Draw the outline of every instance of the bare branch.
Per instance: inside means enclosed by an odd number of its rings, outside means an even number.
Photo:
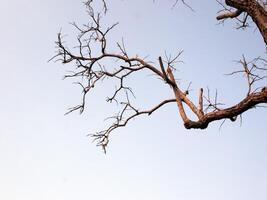
[[[118,128],[126,126],[129,122],[132,119],[139,116],[144,115],[150,115],[164,105],[169,103],[176,102],[176,99],[168,99],[161,102],[152,108],[148,110],[140,111],[130,104],[129,99],[127,100],[129,101],[120,103],[124,105],[124,107],[121,112],[114,116],[109,118],[110,119],[115,119],[115,121],[110,127],[105,130],[98,132],[95,134],[89,134],[90,137],[91,135],[100,147],[101,145],[105,152],[105,150],[109,140],[108,139],[110,135],[111,132]],[[132,112],[134,113],[129,116],[128,115],[125,119],[125,115],[128,113],[126,112]]]
[[[179,60],[183,51],[179,51],[175,57],[165,54],[165,61],[159,56],[158,61],[153,63],[144,58],[137,56],[132,56],[127,53],[124,40],[117,44],[117,51],[110,51],[107,37],[110,33],[118,24],[118,22],[104,29],[101,23],[101,14],[94,11],[92,4],[94,0],[87,0],[86,4],[89,16],[91,20],[87,25],[80,26],[75,23],[71,23],[79,33],[77,37],[77,45],[70,49],[63,40],[64,38],[60,31],[56,42],[57,54],[51,59],[67,64],[71,64],[75,66],[74,70],[65,75],[65,78],[79,79],[75,83],[79,85],[82,89],[82,101],[80,104],[70,108],[67,114],[78,110],[81,114],[85,109],[87,94],[99,84],[107,79],[111,79],[115,89],[107,99],[108,103],[116,102],[121,109],[116,115],[107,118],[114,122],[104,130],[95,133],[91,135],[97,143],[97,145],[102,147],[105,153],[109,140],[110,134],[119,128],[125,126],[133,119],[139,116],[146,115],[150,115],[160,108],[169,103],[176,102],[179,113],[186,129],[204,129],[208,127],[209,123],[219,120],[224,120],[222,124],[228,119],[234,121],[246,111],[263,103],[267,104],[267,85],[262,86],[262,82],[267,76],[263,74],[267,71],[267,61],[263,58],[259,57],[248,62],[244,57],[238,61],[242,68],[231,73],[228,75],[245,74],[248,90],[246,96],[238,103],[230,107],[226,107],[218,99],[218,93],[216,89],[215,95],[211,97],[209,88],[204,95],[204,90],[200,88],[198,96],[198,102],[194,103],[191,99],[189,92],[191,85],[191,81],[185,91],[180,87],[175,78],[174,73],[176,65],[182,61]],[[132,101],[135,94],[127,80],[130,76],[133,76],[146,70],[169,86],[173,92],[173,97],[163,100],[152,108],[147,110],[139,110]],[[253,12],[248,8],[244,10],[244,4],[248,1],[241,1],[240,5],[235,5],[236,0],[225,0],[226,5],[218,1],[223,7],[222,13],[216,19],[223,20],[227,18],[234,18],[238,20],[243,27],[246,26],[248,15],[252,18],[261,31],[265,26],[266,21],[262,22],[250,13]],[[265,16],[266,12],[261,10],[256,3],[256,12],[260,12],[260,17]],[[103,11],[107,12],[107,6],[105,0],[102,0],[103,6]],[[189,118],[187,114],[188,109],[194,114],[193,119]],[[183,4],[187,5],[185,1],[181,0]],[[239,18],[243,12],[243,19]]]
[[[239,22],[238,29],[247,27],[249,24],[247,21],[249,16],[252,20],[255,23],[261,34],[264,40],[265,44],[267,44],[267,20],[266,22],[267,15],[266,2],[261,1],[257,0],[242,0],[244,1],[236,0],[225,0],[224,3],[222,1],[216,0],[222,7],[223,9],[218,13],[221,13],[217,16],[217,20],[221,20],[222,21],[228,18],[232,18],[237,20]],[[244,13],[243,18],[239,18],[239,16],[243,13]]]
[[[194,12],[194,9],[188,4],[187,4],[185,0],[180,0],[182,3],[193,12]],[[177,4],[179,1],[179,0],[176,0],[172,7],[174,8]]]
[[[241,10],[235,10],[237,11],[234,11],[230,12],[232,11],[226,12],[225,12],[221,14],[216,17],[217,20],[220,20],[228,18],[235,18],[239,16],[242,12]]]

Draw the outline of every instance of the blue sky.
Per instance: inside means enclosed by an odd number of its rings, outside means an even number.
[[[248,200],[252,199],[265,200],[267,196],[267,159],[266,155],[267,147],[266,109],[253,109],[243,115],[243,124],[227,122],[219,131],[220,122],[211,124],[207,130],[185,130],[179,117],[175,104],[166,106],[150,117],[141,117],[134,120],[128,126],[113,133],[106,156],[86,135],[105,127],[104,119],[116,110],[116,106],[105,102],[107,94],[113,87],[106,83],[88,96],[86,111],[82,116],[77,113],[64,116],[68,108],[78,103],[81,98],[80,88],[72,84],[73,80],[61,81],[68,68],[57,63],[46,61],[55,53],[54,42],[60,29],[65,33],[71,46],[75,32],[69,23],[75,21],[82,24],[87,22],[88,18],[81,1],[41,0],[8,1],[0,0],[1,44],[0,77],[1,105],[0,126],[0,199],[11,200],[70,200],[74,199],[115,200],[141,200],[145,199],[192,200],[198,199],[213,200]],[[223,25],[217,25],[216,14],[219,8],[215,1],[189,1],[196,12],[192,12],[180,4],[175,8],[171,9],[173,1],[158,0],[154,4],[150,1],[114,0],[109,3],[110,11],[104,21],[105,25],[120,21],[119,26],[114,29],[109,40],[111,47],[123,37],[129,53],[133,55],[148,56],[153,62],[165,52],[174,54],[183,49],[182,59],[184,63],[177,66],[176,77],[180,79],[180,86],[185,87],[192,81],[192,98],[196,97],[198,88],[209,86],[212,92],[218,89],[220,99],[228,105],[238,102],[246,94],[245,81],[243,76],[231,77],[222,75],[239,67],[233,61],[241,58],[242,54],[251,59],[260,55],[265,56],[265,44],[254,26],[246,31],[236,30],[234,22],[228,21]],[[171,90],[154,77],[147,74],[143,74],[130,81],[134,86],[137,98],[136,102],[142,107],[146,108],[164,98],[172,95]]]

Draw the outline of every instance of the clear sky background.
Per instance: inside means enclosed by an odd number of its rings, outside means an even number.
[[[72,84],[73,80],[61,81],[67,69],[59,63],[46,62],[55,53],[54,42],[60,29],[69,36],[65,39],[71,42],[75,33],[69,22],[87,23],[88,19],[82,1],[60,0],[0,0],[0,20],[1,24],[0,39],[0,92],[0,200],[83,200],[87,199],[102,200],[178,200],[250,200],[267,200],[267,146],[266,109],[253,109],[243,115],[243,124],[226,122],[220,131],[220,122],[211,124],[207,130],[185,130],[179,117],[175,104],[166,106],[151,116],[138,118],[130,123],[128,127],[115,131],[111,138],[106,156],[101,149],[95,146],[86,135],[104,127],[103,119],[116,111],[116,105],[105,103],[106,96],[113,87],[100,87],[89,95],[85,113],[81,116],[77,113],[64,116],[68,108],[79,103],[81,98],[80,88]],[[199,88],[209,86],[212,92],[218,89],[220,100],[228,105],[238,102],[246,93],[246,82],[243,76],[232,77],[224,76],[238,67],[233,61],[241,58],[242,54],[251,59],[260,55],[265,56],[265,46],[259,32],[252,27],[245,31],[234,29],[235,23],[228,20],[224,25],[217,25],[216,12],[220,9],[215,1],[188,1],[196,12],[192,12],[180,4],[172,10],[173,1],[157,0],[154,4],[149,0],[113,0],[108,3],[110,11],[105,20],[107,24],[119,21],[119,26],[113,31],[109,41],[112,46],[123,37],[129,53],[133,55],[148,56],[153,62],[165,52],[175,54],[181,49],[185,51],[181,58],[186,64],[179,64],[176,76],[184,88],[192,81],[192,97],[196,97]],[[137,102],[141,107],[148,108],[165,97],[172,97],[171,90],[154,77],[143,74],[130,81],[135,84]]]

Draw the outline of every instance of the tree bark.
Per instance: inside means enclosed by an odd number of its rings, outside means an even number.
[[[261,92],[253,93],[251,94],[244,99],[239,103],[229,108],[224,109],[212,112],[209,113],[205,115],[197,121],[191,121],[191,120],[184,122],[184,124],[185,128],[190,129],[194,128],[195,129],[206,129],[210,122],[223,119],[234,119],[239,115],[261,103],[267,103],[267,87],[264,87]]]
[[[237,9],[238,10],[243,12],[247,12],[257,26],[263,38],[266,45],[267,45],[267,11],[255,0],[225,0],[225,2],[227,5]]]

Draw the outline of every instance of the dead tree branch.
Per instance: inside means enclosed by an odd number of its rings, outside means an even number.
[[[111,52],[108,47],[107,35],[116,27],[117,23],[105,29],[100,25],[101,21],[100,13],[95,13],[92,7],[93,0],[89,0],[86,4],[91,21],[89,24],[81,26],[73,23],[73,26],[78,30],[77,43],[76,49],[70,50],[64,41],[60,32],[56,42],[57,52],[53,59],[64,64],[73,64],[76,68],[73,72],[65,76],[65,78],[78,78],[80,81],[76,83],[82,87],[83,96],[81,104],[70,109],[67,113],[79,110],[81,114],[84,111],[86,103],[86,95],[99,84],[104,80],[108,78],[112,80],[116,87],[115,91],[107,99],[108,102],[116,102],[123,108],[115,115],[108,118],[114,120],[112,124],[106,129],[91,135],[106,152],[106,147],[109,141],[110,133],[121,127],[125,126],[134,118],[144,115],[150,115],[160,108],[172,102],[176,102],[179,113],[186,129],[205,129],[213,121],[229,119],[234,122],[238,116],[250,109],[260,104],[267,103],[267,85],[259,86],[259,82],[267,79],[265,74],[267,62],[264,58],[259,57],[249,62],[244,57],[238,62],[243,68],[228,74],[233,75],[241,73],[245,75],[248,88],[246,96],[233,106],[224,108],[224,105],[218,101],[218,93],[216,92],[214,99],[210,97],[209,89],[205,92],[201,87],[198,96],[198,102],[194,103],[189,97],[189,91],[190,83],[187,89],[181,89],[174,76],[175,67],[183,51],[180,51],[175,57],[166,56],[166,61],[159,57],[156,65],[138,56],[132,56],[127,53],[124,42],[117,43],[117,52]],[[145,69],[157,77],[171,88],[173,92],[173,97],[163,100],[149,110],[139,110],[132,102],[129,94],[134,95],[134,92],[126,80],[130,77],[144,71]],[[229,18],[235,18],[244,12],[251,16],[257,25],[261,25],[260,21],[254,17],[249,9],[244,7],[245,2],[253,2],[251,1],[241,1],[237,5],[235,1],[225,0],[226,4],[235,8],[238,10],[225,13],[218,16],[218,20]],[[189,108],[194,114],[194,120],[189,118],[185,108]],[[266,15],[265,11],[261,10],[256,3],[256,12],[260,12]],[[108,9],[104,0],[104,13]]]
[[[267,3],[262,0],[229,0],[221,1],[217,0],[217,2],[221,5],[223,9],[219,11],[219,15],[217,16],[217,20],[223,21],[228,18],[232,18],[238,20],[239,24],[237,28],[244,28],[248,26],[249,24],[247,21],[249,16],[251,18],[254,23],[255,23],[261,34],[264,40],[265,44],[267,44],[267,13],[266,4]],[[243,13],[243,17],[242,18],[238,17]]]

